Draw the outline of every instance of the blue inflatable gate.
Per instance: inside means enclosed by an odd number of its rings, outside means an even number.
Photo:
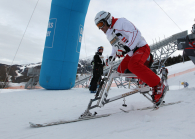
[[[82,37],[85,18],[90,0],[52,0],[50,15],[47,32],[44,51],[40,75],[39,82],[42,87],[46,89],[58,90],[69,89],[73,87],[75,83],[76,76],[79,57]]]

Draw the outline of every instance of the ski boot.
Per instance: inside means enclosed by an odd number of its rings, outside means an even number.
[[[165,87],[165,86],[162,81],[162,79],[159,84],[156,86],[152,88],[152,97],[154,104],[155,102],[156,107],[158,107],[161,103],[163,100],[164,99],[162,99],[164,95],[162,95],[166,92]]]

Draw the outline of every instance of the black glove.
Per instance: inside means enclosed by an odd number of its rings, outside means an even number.
[[[118,47],[118,49],[116,53],[116,57],[117,56],[119,57],[117,58],[124,57],[124,55],[130,51],[130,48],[129,47],[125,45],[120,45],[122,46]]]

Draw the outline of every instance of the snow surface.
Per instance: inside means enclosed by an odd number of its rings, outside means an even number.
[[[106,105],[102,108],[97,108],[91,111],[92,112],[96,111],[99,114],[116,113],[108,117],[72,123],[40,128],[29,128],[29,122],[40,123],[51,122],[61,120],[69,120],[77,118],[82,114],[87,107],[90,99],[94,98],[94,94],[90,94],[87,89],[79,88],[74,88],[70,90],[56,91],[41,89],[33,90],[7,89],[1,90],[0,97],[0,139],[131,139],[153,139],[151,138],[160,139],[194,139],[195,137],[194,130],[195,132],[195,113],[194,109],[195,105],[195,72],[191,72],[183,75],[177,76],[168,80],[170,87],[170,91],[168,91],[164,101],[169,102],[183,101],[181,103],[170,106],[163,107],[156,111],[147,110],[139,111],[135,109],[153,105],[144,97],[138,93],[126,98],[126,103],[128,107],[122,109],[130,110],[128,109],[135,110],[128,113],[121,112],[119,108],[122,108],[123,99],[115,101]],[[186,67],[194,68],[194,64],[192,67],[192,62],[185,62],[185,64],[181,63],[168,67],[170,72],[173,74],[185,70]],[[129,89],[117,88],[111,88],[108,98],[114,96],[130,91]],[[189,83],[189,87],[185,88],[179,84],[182,81],[186,81]]]
[[[17,77],[24,76],[20,73],[18,72],[21,70],[17,70],[15,71],[17,75]]]

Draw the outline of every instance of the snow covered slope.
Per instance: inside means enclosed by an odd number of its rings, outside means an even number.
[[[27,75],[29,67],[30,68],[35,68],[40,69],[41,67],[41,63],[30,63],[32,64],[18,65],[12,65],[12,66],[4,64],[0,64],[1,71],[0,80],[4,80],[3,81],[5,80],[6,70],[4,69],[8,68],[7,71],[9,71],[10,80],[8,81],[11,83],[18,83],[25,82],[29,81],[30,78]]]
[[[123,100],[121,99],[106,105],[102,108],[93,109],[99,114],[112,113],[117,113],[108,117],[73,123],[40,128],[30,128],[28,122],[42,123],[46,122],[50,122],[58,120],[69,120],[77,118],[83,113],[89,103],[89,99],[94,97],[94,94],[90,94],[87,89],[78,88],[74,88],[70,90],[58,91],[53,91],[41,89],[33,90],[1,90],[0,97],[0,139],[131,139],[153,139],[151,138],[160,139],[195,139],[194,129],[195,131],[195,113],[194,109],[195,105],[195,72],[192,72],[169,79],[170,89],[167,93],[165,100],[167,102],[183,101],[181,103],[170,106],[163,107],[156,111],[147,110],[141,111],[135,110],[136,108],[141,108],[147,106],[151,106],[151,103],[144,97],[138,93],[126,98],[126,103],[128,107],[123,109],[130,109],[134,110],[128,113],[121,112],[119,108],[122,108]],[[171,74],[186,70],[184,68],[188,67],[195,68],[190,64],[193,62],[187,62],[184,64],[182,63],[174,65],[168,68]],[[111,88],[109,97],[130,91],[127,89]],[[183,88],[183,86],[179,85],[179,81],[187,81],[189,84],[189,88]]]

